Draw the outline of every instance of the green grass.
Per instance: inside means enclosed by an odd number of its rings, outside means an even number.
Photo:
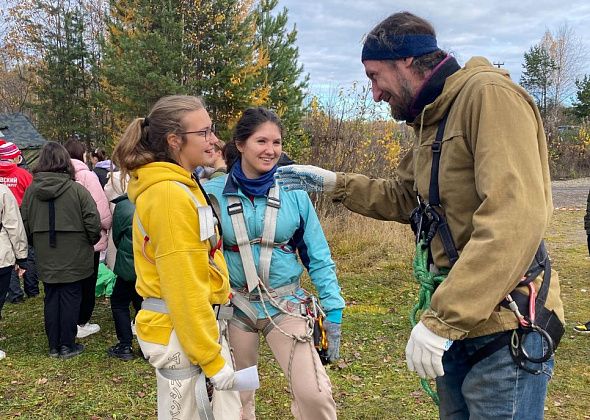
[[[339,270],[339,276],[347,304],[343,326],[342,361],[329,369],[340,419],[431,419],[437,417],[435,407],[421,390],[417,377],[406,370],[404,351],[409,332],[408,313],[416,297],[417,288],[410,275],[409,237],[405,234],[397,243],[389,243],[378,238],[365,246],[351,245],[350,235],[329,233]],[[47,358],[46,338],[43,328],[42,300],[37,298],[20,305],[6,304],[0,324],[0,346],[9,356],[0,362],[0,418],[45,419],[101,419],[156,418],[155,376],[151,367],[141,359],[125,362],[106,357],[106,349],[116,341],[108,304],[99,298],[94,318],[102,327],[100,333],[82,340],[87,347],[81,356],[65,361]],[[555,373],[550,385],[546,406],[546,419],[590,419],[590,337],[571,333],[574,323],[590,319],[590,267],[581,222],[582,212],[556,212],[547,236],[554,267],[559,271],[567,320],[567,331],[558,350]],[[259,365],[262,387],[257,396],[257,412],[260,419],[291,419],[287,382],[264,344]],[[381,235],[401,235],[397,225],[376,222]]]

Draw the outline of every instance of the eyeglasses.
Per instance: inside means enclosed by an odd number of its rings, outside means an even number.
[[[201,137],[208,138],[210,138],[211,134],[215,134],[215,124],[213,124],[208,128],[204,130],[192,131],[187,132],[183,132],[177,133],[182,135],[187,134],[196,134]]]

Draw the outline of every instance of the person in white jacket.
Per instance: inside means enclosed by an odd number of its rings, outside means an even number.
[[[20,276],[25,273],[28,251],[28,244],[26,234],[16,199],[7,186],[0,183],[0,319],[2,319],[1,312],[9,286],[12,271],[16,268],[18,275]],[[0,359],[5,358],[5,353],[0,349]]]
[[[98,273],[98,268],[102,253],[106,251],[108,243],[108,237],[107,232],[111,228],[112,220],[112,215],[107,198],[96,174],[90,170],[83,160],[86,149],[85,145],[77,139],[70,139],[64,145],[70,156],[75,170],[75,175],[76,181],[85,187],[91,194],[97,206],[101,221],[101,238],[98,243],[94,246],[94,274],[83,282],[82,300],[78,322],[78,329],[77,338],[82,338],[100,331],[100,326],[89,322],[95,306],[95,292]]]

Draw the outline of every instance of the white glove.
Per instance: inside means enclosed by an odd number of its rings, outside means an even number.
[[[330,192],[334,191],[336,184],[336,173],[317,167],[309,165],[289,165],[278,168],[275,175],[279,185],[287,190],[304,190],[310,192],[318,192],[323,191]]]
[[[443,353],[449,349],[453,342],[452,340],[438,336],[432,332],[420,321],[413,329],[409,340],[406,347],[406,359],[409,371],[416,371],[421,378],[434,378],[444,375],[442,360]]]
[[[214,387],[218,390],[226,390],[232,388],[234,383],[235,376],[234,371],[231,365],[226,362],[222,369],[216,374],[210,378],[210,380]]]

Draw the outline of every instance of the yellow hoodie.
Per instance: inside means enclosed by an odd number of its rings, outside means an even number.
[[[209,242],[200,240],[200,232],[198,211],[191,197],[176,181],[187,186],[201,204],[206,205],[206,201],[199,187],[189,172],[176,164],[161,162],[154,162],[143,166],[132,172],[127,194],[136,207],[136,216],[133,223],[133,241],[135,269],[137,274],[136,290],[144,298],[151,297],[164,299],[170,314],[163,314],[141,309],[136,319],[137,334],[144,341],[166,345],[174,328],[185,352],[192,363],[200,366],[208,377],[215,375],[225,364],[222,356],[216,319],[211,305],[227,303],[230,289],[226,263],[221,252],[217,250],[214,257],[218,269],[209,264],[208,254],[211,248]],[[149,236],[149,241],[145,246],[145,256],[143,251],[144,239],[137,223],[137,216]]]

